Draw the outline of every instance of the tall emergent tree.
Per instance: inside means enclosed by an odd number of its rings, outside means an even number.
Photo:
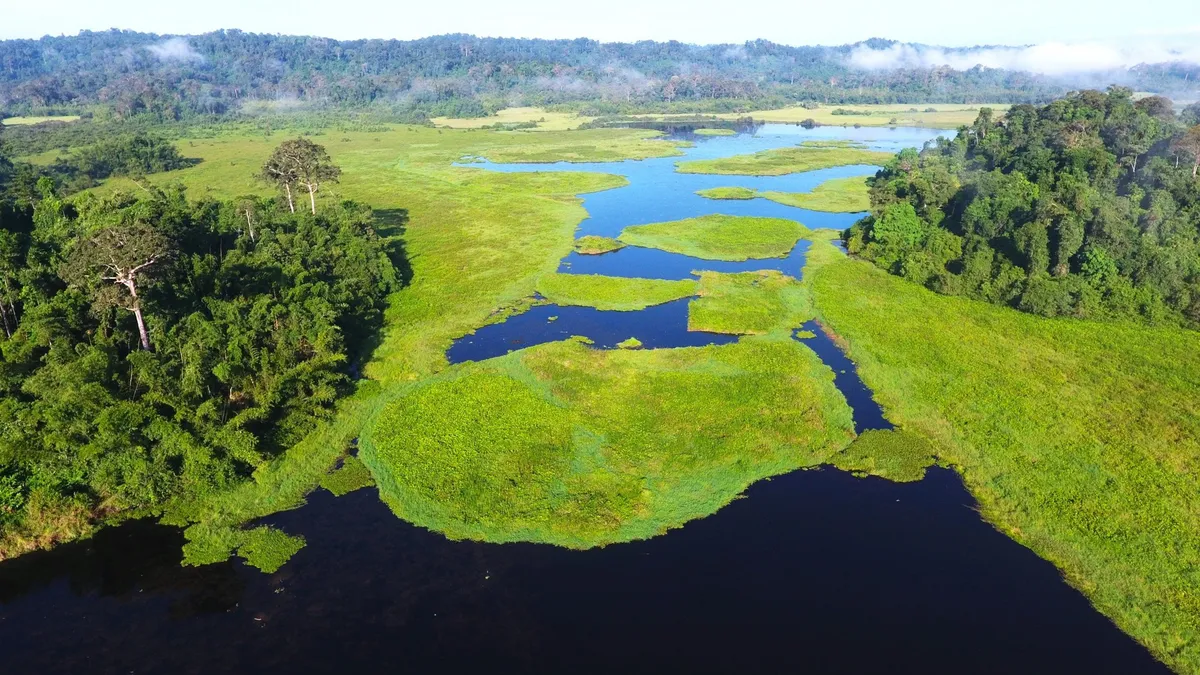
[[[1192,170],[1192,177],[1195,179],[1200,171],[1200,123],[1185,131],[1178,139],[1174,141],[1173,145],[1176,150],[1181,150],[1191,155],[1193,163]]]
[[[102,307],[120,307],[131,311],[135,316],[143,350],[150,350],[149,334],[145,324],[138,290],[139,284],[152,281],[153,266],[164,260],[170,253],[169,241],[152,226],[142,223],[108,227],[82,239],[73,249],[64,266],[62,276],[70,283],[92,288],[95,302]]]
[[[307,189],[310,197],[310,210],[315,216],[315,193],[323,183],[337,182],[341,172],[340,168],[333,164],[325,147],[303,138],[286,141],[278,146],[260,172],[260,177],[282,187],[285,192],[290,209],[295,212],[291,188],[291,184],[297,184]]]
[[[289,141],[277,147],[262,168],[258,175],[259,179],[276,186],[284,193],[291,213],[295,213],[295,207],[291,187],[298,179],[297,165],[287,147],[294,142]]]

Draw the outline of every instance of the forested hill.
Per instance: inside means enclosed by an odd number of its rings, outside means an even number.
[[[1200,327],[1200,104],[1193,104],[1176,113],[1171,102],[1159,96],[1135,100],[1128,89],[1114,87],[1105,92],[1081,91],[1042,107],[1016,105],[1001,119],[985,108],[971,127],[923,152],[904,151],[871,181],[873,214],[847,232],[848,248],[882,267],[942,293],[969,296],[1047,316],[1114,317],[1130,316]]]
[[[1061,82],[1023,73],[977,67],[966,71],[938,68],[871,70],[854,68],[848,55],[857,47],[886,48],[891,42],[880,40],[838,47],[791,47],[760,40],[736,45],[695,46],[676,42],[602,43],[590,40],[531,40],[448,35],[409,41],[385,40],[338,41],[329,39],[253,34],[233,30],[183,37],[113,30],[66,37],[0,41],[0,110],[14,115],[67,106],[103,103],[124,117],[146,112],[169,120],[199,114],[222,114],[242,109],[247,101],[268,101],[293,105],[378,106],[429,114],[476,115],[510,104],[540,105],[585,101],[601,112],[620,112],[622,108],[681,105],[735,108],[738,101],[765,104],[810,100],[841,103],[942,102],[1029,102],[1045,100],[1073,88]],[[1140,72],[1140,88],[1164,88],[1189,74],[1151,68]]]

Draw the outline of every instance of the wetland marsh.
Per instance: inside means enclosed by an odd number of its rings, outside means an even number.
[[[408,209],[403,222],[413,281],[391,301],[386,335],[363,371],[370,377],[325,428],[260,473],[239,495],[167,512],[167,523],[190,524],[186,541],[177,528],[135,521],[83,541],[0,565],[0,622],[7,665],[44,672],[132,669],[201,673],[230,667],[301,671],[403,663],[413,668],[505,667],[526,672],[801,670],[860,672],[902,667],[927,673],[1028,672],[1161,673],[1167,669],[1099,612],[1051,565],[983,520],[951,461],[977,486],[972,461],[940,422],[920,423],[891,382],[911,376],[885,354],[920,343],[898,307],[883,315],[904,329],[901,345],[872,351],[884,339],[869,321],[886,299],[874,294],[834,310],[862,273],[869,292],[886,285],[828,243],[862,213],[807,210],[768,199],[717,202],[696,192],[733,186],[758,193],[808,194],[832,180],[860,179],[875,172],[873,164],[828,165],[835,152],[843,163],[919,145],[941,132],[920,129],[814,129],[769,124],[740,134],[702,137],[686,148],[638,131],[537,132],[535,143],[514,132],[396,130],[402,150],[356,135],[337,151],[347,167],[345,193]],[[235,560],[181,568],[179,550],[249,523],[302,538],[307,545],[276,573],[264,576]],[[786,156],[789,168],[824,168],[780,175],[710,175],[676,170],[676,162],[742,165],[763,152]],[[74,663],[50,657],[82,631],[90,637]],[[228,170],[218,159],[177,174],[185,182]],[[1002,502],[993,489],[982,506],[1011,535]],[[855,141],[868,148],[800,148],[802,141]],[[206,152],[227,159],[235,142],[217,139]],[[745,236],[698,236],[697,219],[718,235],[749,227]],[[827,160],[794,162],[798,152],[818,152]],[[638,227],[656,228],[651,238],[622,236]],[[234,194],[246,186],[225,180],[219,189]],[[923,381],[911,407],[930,399]],[[863,362],[864,381],[842,350]]]

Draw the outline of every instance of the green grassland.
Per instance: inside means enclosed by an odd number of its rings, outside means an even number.
[[[829,244],[817,243],[809,253],[806,275],[819,316],[840,336],[863,379],[894,422],[935,442],[939,457],[957,468],[990,522],[1059,567],[1071,583],[1086,593],[1097,607],[1179,672],[1200,672],[1200,395],[1200,334],[1183,329],[1069,319],[1047,319],[967,299],[939,295],[861,262],[847,259]]]
[[[439,126],[457,129],[481,129],[485,127],[502,128],[509,125],[516,125],[520,126],[533,125],[529,130],[536,131],[562,131],[575,129],[595,118],[566,112],[552,112],[536,107],[519,107],[499,110],[495,115],[477,118],[451,118],[441,117],[431,119],[432,123]]]
[[[681,173],[702,174],[775,176],[850,165],[880,165],[892,158],[893,154],[850,147],[797,147],[771,149],[748,155],[739,155],[718,159],[685,161],[677,163],[677,171]]]
[[[751,188],[739,187],[720,187],[697,191],[696,194],[709,199],[720,200],[750,200],[758,197],[759,192]]]
[[[721,128],[699,128],[694,131],[695,134],[701,136],[733,136],[737,134],[736,130]]]
[[[849,177],[829,180],[819,185],[810,193],[789,193],[770,191],[760,193],[761,197],[786,205],[811,210],[827,212],[844,212],[855,213],[870,210],[869,190],[865,177]]]
[[[720,509],[754,481],[801,467],[818,465],[851,442],[853,435],[849,408],[832,383],[832,374],[808,348],[786,337],[746,338],[735,344],[713,347],[655,350],[595,350],[577,340],[541,345],[485,362],[461,364],[406,389],[382,409],[361,439],[361,456],[377,477],[382,498],[401,518],[450,536],[499,542],[534,541],[583,548],[650,537]]]
[[[596,275],[560,274],[543,275],[537,282],[537,292],[553,304],[591,307],[602,310],[635,311],[651,306],[696,295],[698,283],[692,280],[670,281],[653,279],[625,278]]]
[[[615,239],[607,237],[592,235],[581,237],[575,241],[575,250],[579,253],[585,255],[597,255],[612,252],[625,247],[625,244]]]
[[[839,468],[863,476],[877,476],[896,482],[914,482],[923,479],[927,468],[935,463],[935,449],[928,439],[916,433],[900,430],[868,430],[861,434],[852,445],[831,458],[830,463]]]
[[[804,226],[792,220],[721,215],[708,215],[696,218],[628,227],[617,238],[626,244],[658,249],[711,260],[735,261],[786,256],[800,239],[809,232]]]
[[[829,180],[819,185],[811,193],[790,193],[771,191],[760,192],[749,188],[739,187],[719,187],[699,191],[695,193],[706,198],[718,200],[748,200],[756,198],[764,198],[786,205],[811,210],[829,212],[846,212],[853,213],[866,211],[870,209],[869,192],[865,177],[850,177]]]
[[[73,122],[79,120],[81,116],[75,115],[64,115],[62,116],[17,116],[0,119],[0,124],[5,126],[34,125],[49,122]]]
[[[320,486],[391,390],[446,368],[445,351],[455,339],[528,302],[540,276],[552,274],[573,245],[575,227],[586,215],[576,195],[626,185],[624,178],[590,173],[499,173],[451,166],[463,156],[607,159],[673,154],[675,147],[644,131],[602,130],[529,134],[463,131],[402,127],[387,132],[346,132],[332,138],[317,136],[343,170],[342,182],[318,197],[318,207],[333,200],[354,199],[374,206],[384,234],[401,234],[411,269],[411,283],[391,298],[384,332],[355,394],[340,401],[335,416],[282,456],[257,468],[252,479],[229,491],[164,507],[163,522],[187,527],[186,561],[192,564],[210,563],[238,550],[244,538],[243,523],[303,504],[306,495]],[[286,133],[271,136],[239,135],[180,141],[183,154],[204,160],[190,169],[151,176],[154,183],[177,182],[189,187],[193,199],[207,195],[224,198],[270,191],[252,178],[254,173]],[[118,179],[107,182],[100,190],[137,189],[130,181]]]
[[[700,273],[699,298],[689,303],[688,330],[732,334],[764,334],[774,331],[782,331],[786,335],[812,317],[807,289],[793,278],[774,270],[730,274],[707,272]]]

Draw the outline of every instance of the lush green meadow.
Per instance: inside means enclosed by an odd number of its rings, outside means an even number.
[[[729,274],[703,271],[700,275],[699,298],[689,304],[688,330],[733,334],[764,334],[780,330],[786,335],[812,317],[811,309],[806,288],[793,278],[774,270]]]
[[[553,304],[573,306],[587,306],[602,310],[633,311],[695,295],[697,291],[697,282],[690,280],[673,281],[574,274],[548,274],[541,277],[537,284],[537,292]]]
[[[701,128],[694,131],[695,134],[701,136],[710,136],[714,137],[719,136],[733,136],[738,133],[733,129],[715,128]]]
[[[381,410],[362,438],[360,454],[376,475],[382,497],[399,517],[450,536],[493,541],[536,541],[581,548],[651,537],[720,509],[754,481],[802,467],[822,464],[854,438],[849,408],[832,383],[832,374],[809,349],[787,337],[749,338],[726,346],[656,350],[595,350],[576,340],[538,346],[485,362],[463,364],[406,388]]]
[[[677,170],[681,173],[732,175],[775,176],[850,165],[880,165],[894,157],[891,153],[881,152],[851,147],[816,147],[804,145],[760,151],[753,154],[706,160],[691,160],[677,163]]]
[[[895,424],[933,440],[940,458],[956,466],[990,522],[1058,567],[1106,614],[1180,672],[1200,671],[1200,395],[1200,333],[1131,323],[1042,318],[964,298],[941,296],[861,262],[847,259],[830,245],[817,243],[809,253],[806,277],[819,316],[840,337],[864,380]]]
[[[698,191],[696,194],[709,199],[720,200],[748,200],[758,198],[764,198],[786,205],[815,211],[857,213],[867,211],[870,207],[869,192],[865,177],[850,177],[829,180],[817,186],[811,193],[790,193],[774,191],[757,191],[753,189],[741,187],[720,187]]]
[[[795,221],[784,219],[718,215],[707,215],[695,218],[627,227],[617,238],[626,244],[658,249],[711,260],[738,261],[761,258],[784,257],[809,230]]]

